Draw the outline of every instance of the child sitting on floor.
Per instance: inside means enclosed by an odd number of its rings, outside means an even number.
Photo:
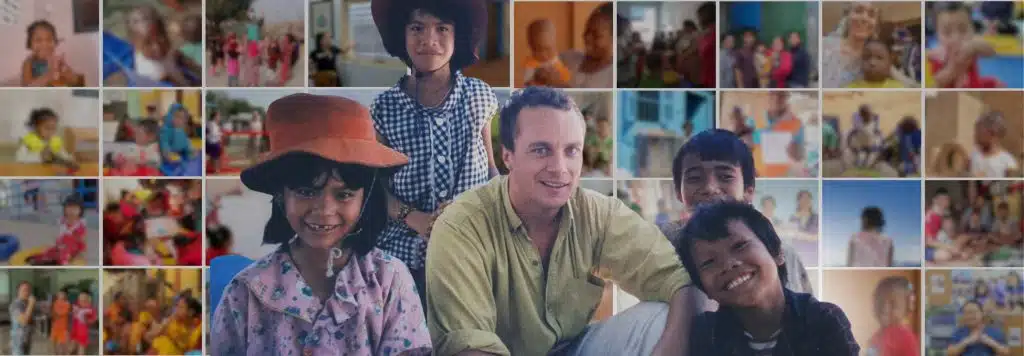
[[[860,349],[851,332],[851,324],[841,309],[833,304],[819,301],[809,294],[793,292],[785,288],[786,266],[781,251],[781,241],[768,219],[759,213],[752,205],[738,202],[724,202],[699,208],[684,227],[672,239],[676,244],[677,252],[694,285],[720,305],[717,311],[703,313],[694,318],[689,339],[690,355],[764,355],[779,354],[799,356],[823,355],[842,356],[857,356]]]
[[[66,265],[79,256],[85,251],[87,230],[83,219],[84,215],[84,202],[76,193],[66,197],[63,203],[63,216],[60,222],[60,234],[55,245],[36,255],[29,257],[27,262],[32,265],[56,265],[61,266]]]

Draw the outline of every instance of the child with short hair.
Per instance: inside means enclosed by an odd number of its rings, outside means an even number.
[[[71,304],[68,300],[68,296],[66,291],[60,289],[51,307],[50,323],[51,321],[50,339],[53,346],[53,350],[55,354],[66,354],[69,345],[70,337],[70,320]]]
[[[769,220],[748,204],[740,202],[719,202],[698,209],[676,236],[676,251],[695,286],[720,305],[717,311],[703,313],[694,318],[689,337],[690,355],[770,355],[777,354],[801,356],[821,355],[844,356],[855,356],[861,350],[852,334],[849,320],[840,308],[833,304],[819,301],[809,294],[793,292],[784,287],[787,273],[780,240]]]
[[[72,311],[73,313],[71,335],[73,350],[79,355],[85,355],[88,346],[90,342],[89,328],[98,321],[96,308],[92,304],[92,295],[86,291],[79,291],[78,300]]]
[[[898,132],[899,154],[902,168],[900,172],[900,177],[906,177],[920,172],[920,152],[922,145],[922,133],[916,118],[912,116],[905,116],[898,126]]]
[[[873,296],[873,310],[880,327],[871,337],[867,355],[898,356],[917,356],[921,354],[919,350],[920,344],[916,332],[907,325],[907,319],[912,309],[915,298],[913,283],[905,277],[899,276],[885,278],[877,284]]]
[[[27,262],[32,265],[56,265],[61,266],[69,264],[74,259],[79,257],[86,250],[86,237],[87,231],[84,220],[84,202],[78,194],[71,194],[64,199],[63,206],[63,214],[59,224],[60,232],[55,245],[45,250],[40,254],[29,257]]]
[[[981,115],[977,120],[974,127],[975,150],[970,154],[970,170],[973,177],[980,178],[1005,178],[1014,175],[1019,169],[1016,158],[1003,147],[1001,141],[1005,135],[1006,129],[1003,113],[993,111]]]
[[[72,170],[76,170],[78,166],[73,156],[66,151],[63,140],[57,133],[59,129],[59,117],[56,112],[48,108],[40,108],[31,111],[26,125],[31,131],[21,138],[19,147],[16,153],[16,161],[20,163],[49,163],[65,165]]]
[[[218,110],[211,114],[206,126],[205,145],[206,156],[208,156],[210,169],[213,172],[220,172],[221,168],[221,159],[223,152],[223,133],[221,125],[221,114]]]
[[[543,18],[531,22],[527,28],[527,39],[531,53],[523,60],[524,74],[524,82],[526,86],[548,86],[552,85],[536,75],[539,69],[543,68],[554,73],[557,79],[555,82],[569,82],[572,74],[558,56],[555,40],[556,30],[553,22],[549,19]]]
[[[134,134],[135,144],[126,150],[113,155],[112,159],[114,164],[109,173],[113,176],[158,176],[162,175],[159,169],[162,159],[159,146],[157,142],[161,129],[159,124],[156,120],[144,119],[138,123]]]
[[[60,42],[55,26],[47,20],[39,20],[30,24],[27,29],[27,39],[26,48],[32,52],[24,61],[22,67],[21,85],[32,87],[48,86],[53,87],[65,86],[80,87],[85,85],[84,76],[76,72],[67,64],[64,55],[57,55],[55,51]]]
[[[882,210],[875,206],[870,206],[862,210],[861,217],[861,230],[852,236],[848,248],[848,267],[889,267],[893,265],[894,248],[892,239],[882,234],[885,224],[885,220]]]
[[[905,86],[899,81],[892,78],[891,75],[892,62],[891,55],[891,50],[883,41],[876,39],[870,39],[865,43],[861,61],[862,75],[861,79],[854,81],[847,85],[847,88],[904,88]]]
[[[929,70],[934,78],[934,83],[928,87],[947,88],[997,88],[1006,86],[996,78],[980,76],[978,62],[979,57],[989,57],[997,54],[995,49],[982,38],[975,35],[975,31],[971,7],[960,2],[943,2],[935,4],[938,47],[927,51],[927,62]]]
[[[156,325],[146,338],[153,341],[150,350],[150,354],[167,355],[180,355],[200,349],[202,335],[201,328],[195,326],[197,319],[202,317],[202,310],[200,302],[190,297],[178,299],[171,316],[163,322]]]
[[[878,156],[882,149],[883,137],[880,127],[880,120],[879,115],[872,110],[871,106],[863,103],[853,117],[853,127],[850,134],[849,141],[849,145],[854,157],[854,166],[858,168],[871,168],[877,161]]]

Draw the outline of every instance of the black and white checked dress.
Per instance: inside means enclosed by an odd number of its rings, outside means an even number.
[[[410,163],[398,171],[391,181],[392,194],[419,211],[432,212],[441,204],[461,193],[486,182],[489,175],[488,159],[484,142],[481,135],[484,125],[489,125],[498,107],[497,99],[492,89],[481,80],[464,76],[456,71],[454,86],[446,101],[437,108],[425,108],[402,90],[403,78],[398,84],[379,95],[371,106],[371,113],[376,131],[385,138],[390,147],[408,156]],[[411,269],[424,269],[426,244],[414,231],[400,224],[389,222],[379,238],[378,247],[403,261]]]

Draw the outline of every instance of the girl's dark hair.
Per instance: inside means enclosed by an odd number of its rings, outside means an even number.
[[[899,125],[900,131],[903,133],[908,133],[920,130],[919,129],[919,126],[916,118],[912,116],[905,116],[901,121]]]
[[[29,118],[26,124],[29,128],[34,128],[36,127],[45,120],[50,119],[55,119],[59,117],[54,110],[47,108],[38,108],[31,111],[29,115]]]
[[[194,314],[192,315],[197,315],[201,314],[202,310],[202,306],[200,302],[194,298],[190,297],[187,297],[182,300],[184,300],[188,309]]]
[[[27,27],[26,36],[26,49],[31,49],[31,46],[35,31],[38,29],[45,29],[50,31],[53,35],[56,42],[57,40],[57,33],[56,29],[54,25],[48,21],[44,20],[38,20],[33,22]]]
[[[344,239],[343,247],[352,249],[357,255],[364,255],[376,246],[378,236],[384,228],[387,222],[386,190],[385,185],[391,171],[384,169],[375,169],[359,165],[338,163],[309,154],[290,154],[277,161],[278,166],[268,169],[269,172],[287,172],[287,174],[279,174],[273,179],[280,184],[276,190],[283,194],[284,189],[313,188],[322,188],[326,181],[316,185],[317,180],[326,174],[344,182],[347,188],[355,190],[364,189],[362,207],[359,218],[352,230],[359,233]],[[288,221],[284,209],[283,202],[275,198],[272,208],[272,214],[264,229],[263,244],[287,244],[296,233]]]
[[[741,202],[722,202],[699,207],[683,228],[677,231],[670,239],[676,244],[675,249],[684,267],[694,283],[701,291],[705,291],[696,262],[693,256],[693,249],[694,241],[715,241],[727,238],[731,235],[728,225],[731,221],[738,220],[745,224],[765,246],[770,255],[776,258],[782,257],[781,240],[768,219],[749,204]],[[787,271],[786,264],[777,266],[778,276],[782,285],[787,283]]]
[[[471,44],[471,19],[468,13],[456,8],[452,8],[447,1],[410,2],[401,2],[407,5],[395,6],[395,11],[390,13],[389,25],[402,30],[389,31],[389,38],[381,39],[386,43],[395,44],[390,47],[398,51],[395,55],[410,67],[414,68],[406,48],[405,27],[411,22],[413,14],[418,11],[424,14],[429,14],[436,17],[443,23],[453,24],[454,30],[454,50],[448,64],[452,71],[463,69],[473,63],[475,58]]]
[[[886,223],[882,209],[876,206],[870,206],[863,209],[861,216],[862,229],[866,230],[871,229],[878,230],[882,230]]]
[[[326,32],[317,32],[315,36],[314,53],[322,51],[324,49],[321,44],[322,40],[327,34]]]
[[[210,247],[220,249],[225,247],[230,240],[231,242],[233,235],[231,230],[224,226],[220,226],[220,227],[212,229],[208,228],[206,234],[209,246]]]

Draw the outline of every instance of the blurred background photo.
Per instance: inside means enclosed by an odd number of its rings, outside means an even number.
[[[206,59],[205,69],[208,87],[301,87],[305,85],[306,54],[307,50],[303,2],[284,0],[209,0],[205,5],[206,40],[203,52]]]
[[[997,1],[925,2],[925,28],[927,53],[926,70],[926,86],[930,88],[1024,88],[1024,22],[1024,3],[1017,1]],[[947,59],[948,52],[972,51],[971,66],[959,73],[950,73],[948,78],[936,77],[953,59]]]
[[[99,175],[99,129],[97,117],[100,103],[98,90],[84,89],[69,90],[9,90],[0,95],[0,104],[8,114],[0,118],[0,172],[5,176],[45,177],[50,176],[69,176],[94,177]]]
[[[25,87],[98,87],[100,82],[99,73],[99,26],[100,0],[7,0],[0,7],[3,15],[0,19],[7,34],[0,39],[0,47],[10,51],[0,55],[0,66],[4,72],[0,76],[0,86]]]
[[[11,339],[11,327],[27,328],[30,333],[27,355],[83,354],[92,355],[100,353],[99,292],[99,271],[94,269],[19,269],[0,269],[0,341],[4,341],[0,348],[0,353],[13,355]],[[35,302],[32,309],[32,322],[28,325],[21,324],[11,312],[14,311],[22,313],[28,311],[28,298],[34,298]],[[23,290],[28,293],[20,294]]]
[[[1018,270],[996,269],[985,270],[973,269],[962,269],[942,270],[936,269],[925,272],[926,296],[925,316],[926,320],[925,354],[929,356],[950,354],[964,347],[979,355],[998,355],[993,345],[970,341],[969,335],[976,333],[987,336],[1007,355],[1021,354],[1024,350],[1022,346],[1022,328],[1024,324],[1024,289],[1021,282],[1022,273]]]
[[[841,308],[849,320],[854,338],[861,348],[861,355],[915,355],[919,354],[922,331],[921,318],[921,300],[922,296],[921,273],[920,269],[848,269],[846,270],[825,270],[822,276],[823,290],[820,300],[836,304]]]
[[[409,71],[406,64],[386,52],[371,14],[371,2],[363,0],[310,0],[308,13],[309,29],[309,44],[302,55],[309,58],[309,87],[392,87]],[[478,50],[479,61],[461,71],[466,76],[480,79],[492,87],[510,87],[509,77],[511,41],[510,32],[511,6],[509,0],[480,0],[487,2],[488,19],[486,33]]]
[[[104,175],[144,177],[163,176],[202,176],[203,148],[202,136],[203,128],[201,90],[156,89],[152,90],[105,90],[103,110]]]
[[[203,222],[203,200],[202,179],[105,179],[103,189],[103,257],[105,266],[201,266],[203,262],[202,226]]]
[[[823,177],[856,177],[871,178],[920,177],[921,169],[922,122],[921,92],[825,92],[823,98],[822,135]]]
[[[947,181],[929,180],[925,186],[925,229],[926,259],[928,266],[943,267],[1024,267],[1024,227],[1021,222],[1023,204],[1024,183],[1017,181]]]
[[[928,177],[959,178],[1001,178],[1022,177],[1021,165],[1024,160],[1024,109],[1021,105],[1024,100],[1024,92],[1000,91],[979,92],[926,92],[925,107],[928,123],[925,127],[925,140],[924,157],[927,164],[925,172]]]
[[[822,4],[821,28],[823,36],[820,44],[822,65],[820,69],[820,80],[823,88],[920,88],[922,79],[921,48],[921,30],[922,16],[920,2],[892,1],[829,1]],[[848,39],[861,44],[861,48],[851,51],[844,48]]]
[[[198,268],[178,269],[105,269],[102,299],[104,354],[135,355],[201,355],[203,319],[202,301],[203,295],[202,270]]]
[[[809,178],[818,177],[821,152],[821,127],[817,92],[789,91],[773,91],[771,92],[723,92],[720,104],[719,127],[736,133],[750,148],[753,154],[758,177],[772,177]]]
[[[563,1],[531,2],[519,1],[514,4],[514,52],[518,58],[513,58],[513,85],[517,88],[533,85],[566,88],[613,88],[615,71],[614,57],[616,16],[613,3],[598,1]]]
[[[619,23],[617,41],[618,61],[617,80],[619,88],[714,88],[716,27],[715,3],[711,2],[644,1],[640,2],[621,2],[617,4]],[[702,15],[700,9],[703,7],[712,10]]]
[[[202,66],[203,62],[202,34],[203,28],[203,0],[108,0],[103,2],[103,19],[104,29],[102,41],[103,85],[115,87],[197,87],[203,84]]]
[[[819,3],[815,2],[788,1],[777,2],[724,2],[720,4],[722,13],[722,33],[718,38],[720,49],[719,88],[818,88]]]
[[[621,91],[618,93],[617,148],[616,177],[621,179],[632,178],[672,178],[671,163],[679,149],[692,137],[701,132],[715,127],[715,93],[703,91]]]
[[[876,180],[851,180],[845,181],[829,180],[824,182],[822,190],[823,202],[823,260],[826,267],[920,267],[922,254],[920,193],[921,181],[901,180],[882,181]]]
[[[0,234],[0,265],[16,266],[39,265],[62,265],[99,266],[99,235],[98,182],[94,179],[74,180],[0,180]]]
[[[238,89],[226,89],[224,90],[206,90],[204,99],[206,120],[205,125],[205,142],[204,146],[206,163],[205,172],[209,175],[238,175],[244,169],[255,163],[261,154],[269,150],[269,138],[265,129],[266,111],[271,102],[279,98],[300,92],[296,89],[274,89],[260,90]]]

